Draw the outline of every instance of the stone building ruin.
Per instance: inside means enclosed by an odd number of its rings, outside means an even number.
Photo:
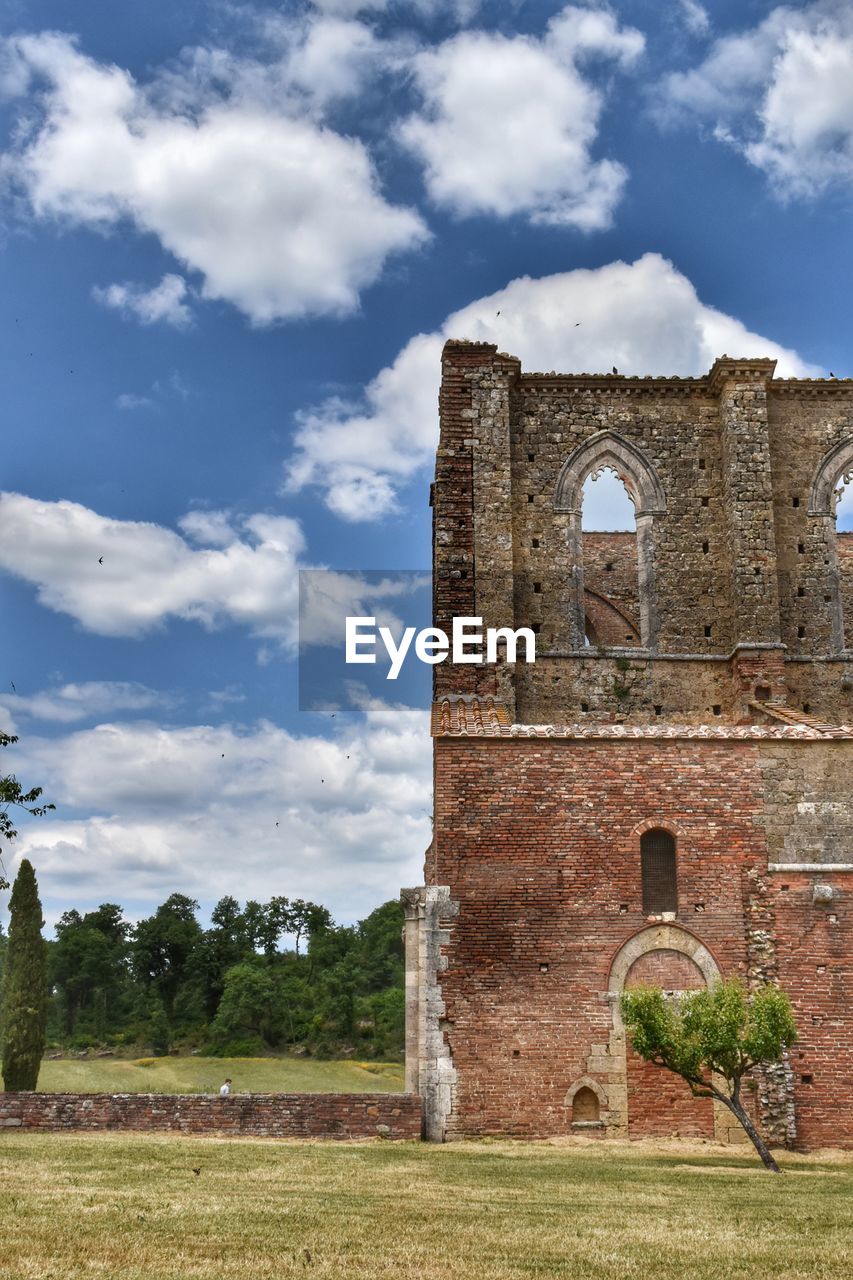
[[[423,1097],[428,1138],[478,1134],[632,1136],[677,1134],[735,1139],[726,1113],[633,1055],[621,1023],[618,998],[627,985],[646,980],[679,992],[737,973],[749,984],[778,980],[794,999],[801,1037],[786,1063],[755,1078],[753,1110],[770,1139],[805,1146],[853,1144],[850,888],[853,871],[853,535],[835,532],[836,491],[853,465],[853,381],[775,379],[773,360],[720,358],[703,378],[533,374],[490,344],[450,341],[444,349],[434,504],[434,624],[447,630],[453,616],[481,616],[484,626],[531,626],[538,638],[535,664],[436,665],[432,714],[435,775],[434,839],[427,853],[424,886],[404,891],[407,952],[407,1088]],[[583,482],[606,466],[618,473],[634,504],[636,533],[584,533],[581,514]]]

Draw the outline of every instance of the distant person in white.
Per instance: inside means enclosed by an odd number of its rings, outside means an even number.
[[[231,1091],[231,1078],[226,1078],[219,1091],[220,1097],[226,1097],[230,1095]]]

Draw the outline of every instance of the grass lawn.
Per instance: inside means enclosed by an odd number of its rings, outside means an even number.
[[[721,1148],[634,1144],[461,1143],[440,1147],[409,1143],[305,1143],[149,1136],[15,1133],[0,1137],[2,1274],[6,1280],[66,1280],[70,1277],[120,1276],[122,1280],[258,1280],[312,1276],[359,1280],[514,1280],[521,1277],[558,1276],[589,1280],[765,1280],[836,1280],[850,1272],[853,1157],[781,1157],[787,1171],[781,1178],[765,1173],[751,1156]]]
[[[318,1061],[307,1058],[209,1058],[187,1056],[130,1060],[114,1059],[63,1059],[43,1062],[38,1081],[39,1092],[136,1092],[173,1093],[216,1092],[226,1076],[232,1077],[233,1092],[403,1092],[404,1068],[402,1064],[346,1061]]]

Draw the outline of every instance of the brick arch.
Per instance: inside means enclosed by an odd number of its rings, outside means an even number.
[[[680,992],[705,988],[707,984],[705,976],[694,960],[683,952],[670,949],[658,949],[646,952],[635,960],[627,972],[625,980],[625,990],[640,985],[660,986],[666,992]]]
[[[596,637],[594,642],[591,638],[589,642],[609,646],[621,646],[626,643],[625,636],[626,629],[631,633],[632,639],[629,643],[639,642],[640,638],[636,623],[627,612],[607,597],[587,588],[584,594],[584,606],[585,618],[592,628]],[[618,635],[617,639],[607,638],[612,634]]]
[[[585,601],[581,512],[583,483],[588,475],[603,468],[611,467],[625,486],[634,504],[637,545],[640,644],[647,649],[656,649],[659,624],[655,588],[655,560],[654,519],[666,515],[666,503],[664,490],[653,464],[640,448],[614,431],[606,430],[597,433],[575,449],[564,463],[557,482],[553,502],[554,513],[567,515],[568,560],[573,578],[569,637],[574,648],[583,649],[585,633]]]
[[[666,831],[678,841],[683,838],[684,833],[679,825],[668,815],[658,815],[643,820],[635,825],[630,832],[632,844],[647,831],[660,829]]]

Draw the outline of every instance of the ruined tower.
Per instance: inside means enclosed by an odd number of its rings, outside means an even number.
[[[770,1138],[805,1145],[853,1143],[850,889],[853,884],[853,536],[835,533],[835,493],[853,463],[853,381],[775,379],[773,360],[719,358],[706,376],[693,379],[530,373],[490,344],[451,341],[444,347],[434,507],[434,621],[448,631],[453,616],[481,616],[486,627],[532,627],[537,639],[536,663],[434,667],[435,821],[423,887],[403,891],[407,920],[407,1086],[423,1095],[429,1138],[466,1134],[639,1136],[676,1133],[731,1138],[727,1117],[633,1055],[620,1022],[619,997],[625,986],[644,980],[682,991],[737,973],[749,984],[778,980],[794,999],[801,1038],[785,1065],[756,1079],[754,1111]],[[637,533],[586,534],[581,521],[583,482],[604,467],[616,471],[633,501]]]

